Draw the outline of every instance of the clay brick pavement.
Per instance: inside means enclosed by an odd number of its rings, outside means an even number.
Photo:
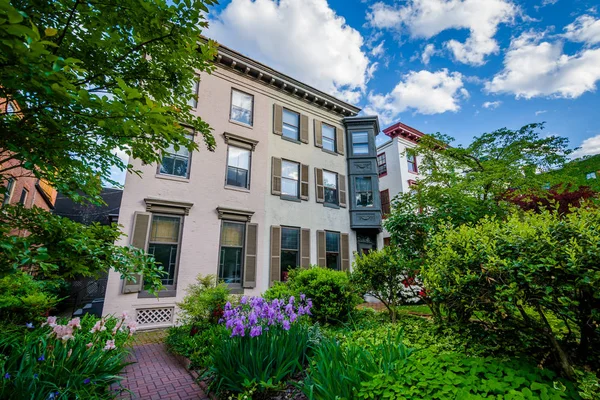
[[[141,341],[133,347],[133,351],[128,360],[135,363],[126,367],[123,374],[124,378],[121,382],[122,388],[128,389],[131,393],[123,391],[119,397],[120,399],[173,400],[209,399],[187,371],[172,354],[168,353],[163,343],[151,341],[147,343]],[[112,388],[119,391],[118,387]]]

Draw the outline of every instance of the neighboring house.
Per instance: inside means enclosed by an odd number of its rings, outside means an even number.
[[[102,188],[100,196],[106,204],[104,205],[96,205],[88,203],[79,203],[75,202],[70,198],[59,194],[56,200],[54,212],[57,215],[68,218],[74,221],[88,225],[92,223],[97,222],[103,225],[107,225],[117,222],[123,193],[123,189],[111,188]]]
[[[144,175],[127,174],[118,222],[129,236],[118,243],[146,249],[163,265],[168,274],[163,280],[165,288],[157,298],[143,289],[142,279],[124,282],[118,273],[110,271],[104,313],[109,314],[128,310],[143,329],[174,324],[177,306],[198,274],[215,275],[228,284],[234,294],[259,295],[275,282],[285,280],[289,269],[313,264],[346,271],[350,269],[354,252],[381,247],[381,210],[376,162],[375,136],[379,131],[377,117],[356,117],[360,109],[313,88],[221,45],[215,60],[216,70],[210,75],[203,73],[196,89],[199,98],[191,106],[212,128],[218,146],[214,152],[203,150],[190,155],[185,149],[166,151],[160,165],[142,165],[137,159],[128,161]],[[195,137],[202,149],[201,138]]]
[[[379,178],[381,204],[383,217],[390,213],[394,197],[401,193],[406,193],[410,191],[412,185],[416,184],[419,176],[420,157],[411,152],[416,146],[423,133],[405,124],[399,122],[383,130],[384,134],[392,139],[377,148],[377,162]],[[383,240],[385,245],[390,244],[390,235],[385,229],[383,232]]]
[[[76,222],[88,225],[95,223],[106,225],[117,222],[123,193],[123,189],[111,188],[102,188],[100,196],[106,204],[102,205],[75,202],[69,197],[59,194],[57,198],[54,213],[59,216],[67,218]],[[87,312],[101,317],[104,304],[108,273],[105,273],[99,276],[89,277],[78,277],[70,281],[70,291],[69,298],[62,303],[63,308],[72,310],[74,316],[81,316]]]
[[[32,171],[22,168],[19,161],[11,158],[14,153],[4,149],[0,149],[0,171],[3,171],[0,180],[0,186],[4,186],[4,191],[0,193],[0,205],[10,205],[21,204],[27,208],[38,207],[48,210],[53,209],[57,194],[56,190],[45,181],[35,177]],[[0,99],[0,108],[1,114],[8,115],[19,115],[19,109],[16,103],[5,99]]]

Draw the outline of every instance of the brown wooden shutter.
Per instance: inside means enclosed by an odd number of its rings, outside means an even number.
[[[318,266],[322,267],[326,267],[326,238],[325,231],[317,231],[317,262]]]
[[[338,183],[339,189],[338,187],[339,199],[339,206],[342,207],[346,207],[347,203],[346,185],[345,176],[340,174],[338,174]]]
[[[310,229],[301,229],[301,257],[300,264],[302,268],[310,268]]]
[[[386,190],[380,191],[380,194],[381,206],[383,217],[385,219],[387,215],[390,214],[390,206],[389,189],[384,189]]]
[[[274,104],[274,116],[273,129],[273,133],[281,136],[283,132],[283,109],[282,105]]]
[[[324,203],[324,189],[323,174],[323,170],[318,168],[315,168],[315,172],[316,194],[316,202],[319,203]]]
[[[309,142],[309,130],[308,126],[309,122],[308,116],[304,115],[300,115],[300,142],[308,144]]]
[[[343,155],[344,155],[344,131],[343,129],[339,127],[335,127],[336,145],[336,150],[338,154]]]
[[[152,215],[151,213],[143,212],[135,212],[134,215],[132,234],[130,242],[131,246],[147,251],[148,240],[150,232]],[[141,274],[135,274],[131,280],[124,280],[122,288],[122,293],[135,293],[140,292],[143,288],[143,278]]]
[[[350,262],[349,239],[349,234],[346,234],[342,233],[341,236],[341,247],[340,251],[341,255],[341,270],[344,271],[349,271],[350,269]]]
[[[314,126],[315,146],[317,147],[321,147],[322,149],[322,122],[316,119],[314,121]]]
[[[256,285],[257,257],[257,232],[258,224],[247,224],[245,250],[245,260],[244,271],[243,288],[254,288]]]
[[[272,286],[274,282],[280,281],[281,273],[281,226],[271,226],[271,244],[270,248],[271,252],[270,257],[271,261],[270,262],[271,266],[270,277],[270,285]]]
[[[271,193],[274,195],[281,195],[281,178],[282,162],[280,158],[272,157],[272,187]]]
[[[300,171],[300,196],[301,200],[309,200],[309,166],[305,164],[301,164]]]

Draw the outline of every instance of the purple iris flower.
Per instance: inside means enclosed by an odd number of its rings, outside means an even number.
[[[42,354],[38,359],[38,361],[45,361],[45,356]]]

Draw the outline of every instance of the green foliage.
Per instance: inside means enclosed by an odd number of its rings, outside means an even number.
[[[247,393],[256,391],[263,392],[282,388],[287,379],[301,372],[306,363],[310,344],[316,328],[310,328],[302,324],[296,323],[291,325],[289,332],[278,328],[272,328],[255,337],[245,336],[228,337],[225,333],[220,339],[220,345],[211,349],[211,367],[209,371],[215,378],[211,383],[211,388],[219,392]]]
[[[432,299],[444,307],[450,319],[466,322],[475,314],[494,325],[496,329],[508,331],[524,330],[546,342],[566,376],[574,377],[569,357],[581,364],[599,359],[591,349],[597,348],[599,336],[600,308],[597,289],[600,284],[600,213],[598,209],[584,207],[564,216],[552,212],[512,214],[503,222],[489,217],[474,225],[465,225],[455,228],[449,225],[441,227],[439,233],[433,236],[429,245],[427,261],[423,267],[422,274]],[[578,346],[577,352],[568,355],[569,344]],[[551,322],[554,315],[556,322]]]
[[[328,339],[323,341],[320,346],[316,348],[314,356],[311,360],[311,365],[301,390],[311,399],[327,400],[346,399],[351,399],[355,398],[361,382],[370,380],[374,375],[382,374],[392,376],[403,367],[412,351],[402,344],[400,335],[396,337],[388,336],[386,342],[363,344],[350,342],[343,346],[334,340]]]
[[[580,399],[571,383],[558,380],[552,372],[538,369],[528,364],[517,361],[504,362],[493,358],[472,358],[457,354],[448,354],[440,355],[427,352],[418,352],[398,371],[394,374],[381,373],[375,376],[371,380],[362,382],[357,399],[473,399],[487,398],[498,399]]]
[[[28,322],[35,322],[41,319],[43,315],[55,306],[59,299],[52,292],[53,281],[44,281],[34,280],[32,276],[21,272],[17,272],[0,278],[0,319],[3,321],[9,321],[16,324],[24,324]]]
[[[191,362],[190,368],[195,369],[204,370],[210,367],[211,359],[210,354],[219,345],[222,338],[226,331],[223,325],[216,325],[204,323],[192,326],[186,325],[171,328],[166,339],[166,344],[170,351],[188,358]]]
[[[58,398],[111,398],[109,385],[118,383],[121,379],[118,375],[127,364],[124,360],[128,352],[127,347],[130,340],[129,332],[119,330],[113,335],[113,328],[122,326],[122,320],[111,317],[104,319],[106,330],[93,333],[89,332],[99,319],[86,315],[81,321],[81,328],[76,330],[72,339],[64,341],[50,334],[52,328],[47,326],[34,328],[30,330],[24,327],[13,327],[4,329],[0,342],[0,398],[23,399],[49,399],[53,394]],[[115,340],[115,349],[103,350],[108,340]],[[93,343],[90,348],[87,343]]]
[[[211,150],[216,144],[206,123],[191,111],[192,85],[197,78],[196,71],[212,71],[210,61],[215,54],[215,43],[199,44],[199,37],[206,26],[207,8],[217,2],[209,0],[140,3],[134,0],[126,0],[116,3],[59,0],[21,1],[0,0],[0,99],[9,99],[18,105],[18,115],[0,112],[0,165],[9,160],[16,166],[0,171],[0,181],[21,166],[48,182],[62,193],[76,199],[81,199],[80,190],[97,200],[102,181],[117,184],[110,179],[110,167],[134,169],[116,155],[115,148],[148,164],[159,162],[163,151],[171,145],[197,150],[198,144],[188,139],[184,125],[191,126]]]
[[[204,277],[201,274],[196,277],[196,283],[190,285],[186,290],[186,295],[181,303],[177,303],[182,312],[179,315],[180,320],[185,324],[195,324],[201,322],[205,322],[217,324],[222,315],[225,304],[230,300],[230,294],[228,286],[224,282],[218,283],[215,275],[208,275]]]
[[[401,304],[418,302],[421,289],[417,284],[416,277],[418,272],[413,263],[406,260],[401,251],[396,246],[387,246],[380,250],[371,251],[367,254],[355,257],[350,280],[360,293],[365,293],[381,301],[389,311],[392,322],[396,320],[398,308]]]
[[[301,293],[305,294],[307,298],[312,300],[313,305],[311,312],[315,320],[321,323],[334,324],[346,321],[355,308],[362,300],[351,283],[348,273],[314,266],[308,269],[297,269],[290,271],[288,284],[292,292],[297,294]]]
[[[289,299],[289,297],[293,296],[297,296],[300,294],[294,291],[293,291],[291,287],[287,283],[281,282],[275,282],[271,287],[264,292],[262,296],[265,300],[270,301],[277,299],[281,299],[285,300]]]

